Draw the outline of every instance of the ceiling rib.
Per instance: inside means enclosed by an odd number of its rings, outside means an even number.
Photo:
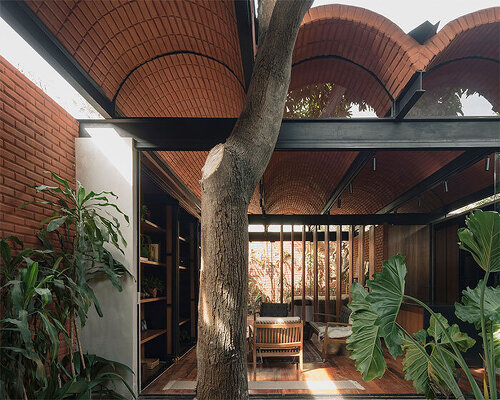
[[[428,190],[429,190],[456,174],[466,169],[485,157],[487,155],[491,153],[491,149],[480,148],[478,149],[468,150],[416,185],[404,193],[399,197],[378,211],[377,214],[386,214],[395,210]]]
[[[373,157],[376,153],[373,151],[361,151],[356,157],[353,161],[341,180],[332,193],[328,199],[325,205],[321,211],[321,214],[327,214],[346,188],[349,186],[364,167]]]

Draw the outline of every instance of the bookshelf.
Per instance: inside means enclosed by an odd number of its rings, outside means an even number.
[[[196,343],[198,290],[200,255],[199,220],[181,207],[178,201],[164,190],[159,179],[141,162],[140,199],[141,220],[139,226],[139,242],[140,246],[138,290],[140,299],[138,300],[139,314],[139,337],[141,381],[141,389],[145,388],[150,382],[180,357]],[[154,297],[149,288],[154,282],[161,287]],[[150,245],[156,247],[156,251],[148,251]]]

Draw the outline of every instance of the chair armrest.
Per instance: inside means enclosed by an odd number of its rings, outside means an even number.
[[[352,324],[348,323],[332,322],[327,322],[327,327],[331,325],[334,326],[332,325],[345,326],[352,326]]]

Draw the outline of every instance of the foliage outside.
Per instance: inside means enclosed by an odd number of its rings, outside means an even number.
[[[356,366],[366,381],[382,377],[386,369],[381,339],[394,358],[404,353],[403,365],[406,379],[412,381],[417,391],[425,394],[427,398],[433,398],[438,394],[452,395],[458,398],[465,398],[458,384],[459,372],[464,374],[471,385],[475,399],[497,399],[495,368],[499,368],[500,354],[499,330],[500,326],[500,287],[492,287],[487,285],[489,274],[500,271],[500,215],[495,212],[485,212],[478,210],[471,213],[466,222],[467,227],[459,229],[460,248],[471,253],[475,261],[485,272],[485,276],[474,289],[468,288],[463,291],[462,303],[455,303],[455,313],[458,318],[475,326],[483,340],[483,358],[485,362],[485,368],[483,392],[475,381],[462,355],[467,350],[475,344],[475,340],[459,330],[456,324],[450,326],[448,322],[441,314],[433,312],[426,304],[415,298],[404,294],[406,270],[403,256],[399,254],[384,262],[382,272],[374,274],[373,279],[367,282],[370,294],[359,283],[352,286],[352,300],[351,305],[353,323],[353,333],[348,340],[348,349],[352,351],[351,358],[355,360]],[[427,310],[431,316],[429,328],[412,334],[408,332],[395,321],[404,301],[418,304]]]
[[[132,372],[127,366],[94,355],[84,354],[80,341],[79,326],[84,326],[90,306],[94,306],[98,314],[102,317],[102,312],[97,299],[89,283],[98,279],[109,279],[117,290],[121,290],[121,279],[127,272],[123,265],[117,261],[108,249],[113,248],[121,252],[126,243],[121,233],[119,220],[106,210],[113,209],[128,222],[128,218],[109,198],[117,198],[112,192],[88,193],[78,182],[76,191],[72,189],[67,181],[52,173],[52,177],[60,186],[39,186],[35,188],[37,193],[45,193],[44,200],[37,200],[24,204],[21,208],[33,203],[45,204],[54,207],[53,216],[42,221],[43,228],[38,235],[44,250],[26,249],[18,238],[11,236],[0,240],[2,267],[0,271],[0,299],[3,306],[0,324],[0,397],[9,399],[57,399],[124,398],[111,389],[110,383],[115,381],[125,384],[133,397],[132,390],[119,373]],[[59,359],[59,348],[66,341],[70,352],[63,360]]]
[[[249,313],[259,309],[261,302],[266,301],[275,302],[279,301],[280,283],[280,252],[279,245],[271,242],[249,242]],[[295,241],[294,277],[295,296],[301,296],[302,288],[302,258],[305,253],[306,280],[305,284],[307,297],[313,295],[313,268],[314,264],[312,246],[308,241],[305,252],[302,251],[302,245],[300,241]],[[284,271],[283,276],[284,299],[291,299],[291,242],[285,240],[283,256]],[[325,279],[326,248],[323,242],[318,242],[318,290],[320,296],[325,295],[326,288]],[[342,287],[346,289],[349,276],[349,268],[348,261],[349,247],[347,242],[342,242]],[[330,298],[334,297],[336,292],[335,279],[335,268],[331,268],[331,273]],[[330,266],[334,265],[337,251],[335,242],[330,242]]]

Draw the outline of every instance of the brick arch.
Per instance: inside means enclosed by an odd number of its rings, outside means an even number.
[[[134,68],[159,55],[179,51],[188,51],[206,55],[218,60],[234,72],[240,81],[243,81],[243,75],[234,7],[234,2],[229,0],[212,2],[182,1],[155,2],[127,1],[95,1],[72,0],[64,2],[27,2],[33,11],[98,84],[111,100],[123,81]]]
[[[354,65],[360,70],[364,70],[364,82],[375,81],[379,86],[372,97],[379,97],[379,100],[370,100],[372,104],[377,104],[377,111],[379,115],[384,114],[390,106],[385,105],[386,109],[382,110],[382,105],[387,103],[387,93],[394,99],[400,93],[415,71],[422,68],[426,63],[419,54],[419,43],[403,32],[398,26],[388,19],[374,12],[358,7],[334,4],[310,9],[303,20],[294,50],[293,59],[294,70],[301,68],[300,72],[292,71],[292,75],[300,75],[294,79],[300,81],[306,78],[299,76],[309,74],[309,70],[323,68],[319,65],[324,64],[324,69],[329,67],[329,56],[344,61],[343,68],[352,69]]]
[[[482,96],[486,98],[492,106],[493,111],[500,112],[500,93],[498,89],[500,86],[500,76],[499,71],[500,63],[488,59],[476,58],[465,58],[441,65],[425,74],[423,85],[427,91],[438,90],[441,88],[455,88],[470,89],[477,92]]]
[[[426,70],[430,71],[440,65],[458,59],[469,57],[474,57],[489,58],[495,60],[500,60],[500,49],[498,45],[498,31],[500,27],[500,6],[481,10],[467,14],[449,22],[435,35],[428,40],[422,47],[422,52],[425,52],[430,61],[426,65]]]
[[[384,116],[388,109],[390,109],[393,98],[370,73],[350,61],[334,57],[324,57],[298,64],[293,67],[290,85],[290,90],[298,89],[313,84],[326,83],[324,82],[334,83],[341,86],[346,89],[345,95],[350,101],[358,103],[365,102],[371,106],[379,116]]]
[[[243,88],[233,74],[216,61],[192,54],[177,54],[166,57],[158,58],[135,70],[127,80],[120,91],[116,101],[117,106],[128,116],[137,117],[238,117],[242,107],[245,94]]]

